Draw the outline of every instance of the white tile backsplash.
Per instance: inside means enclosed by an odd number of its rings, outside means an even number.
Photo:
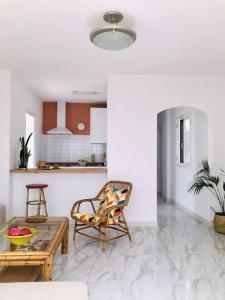
[[[85,159],[90,161],[90,157],[93,152],[96,158],[96,162],[103,162],[103,153],[106,153],[106,144],[90,144],[90,137],[85,135],[86,136],[66,135],[42,135],[41,152],[41,159],[50,162],[75,162],[80,159]]]

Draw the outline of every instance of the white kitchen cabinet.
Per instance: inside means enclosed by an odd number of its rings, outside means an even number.
[[[90,111],[90,139],[91,143],[106,143],[107,141],[107,109],[105,108],[91,108]]]

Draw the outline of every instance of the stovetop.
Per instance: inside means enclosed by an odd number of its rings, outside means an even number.
[[[57,165],[61,167],[70,167],[81,166],[78,163],[74,162],[46,162],[47,165],[52,166]],[[94,166],[99,167],[97,166],[102,167],[104,166],[104,162],[94,162],[96,163],[87,162],[85,166],[88,167]]]

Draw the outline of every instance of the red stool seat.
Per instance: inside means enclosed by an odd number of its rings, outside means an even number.
[[[41,189],[46,188],[49,186],[46,184],[30,184],[26,185],[26,188],[29,189]]]

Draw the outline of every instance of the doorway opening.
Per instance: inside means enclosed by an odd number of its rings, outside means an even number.
[[[206,213],[204,204],[198,199],[188,192],[188,187],[199,167],[202,159],[208,159],[208,118],[207,114],[197,109],[189,107],[177,107],[158,112],[157,121],[157,181],[158,205],[163,203],[170,202],[183,207],[199,215],[204,218]]]

